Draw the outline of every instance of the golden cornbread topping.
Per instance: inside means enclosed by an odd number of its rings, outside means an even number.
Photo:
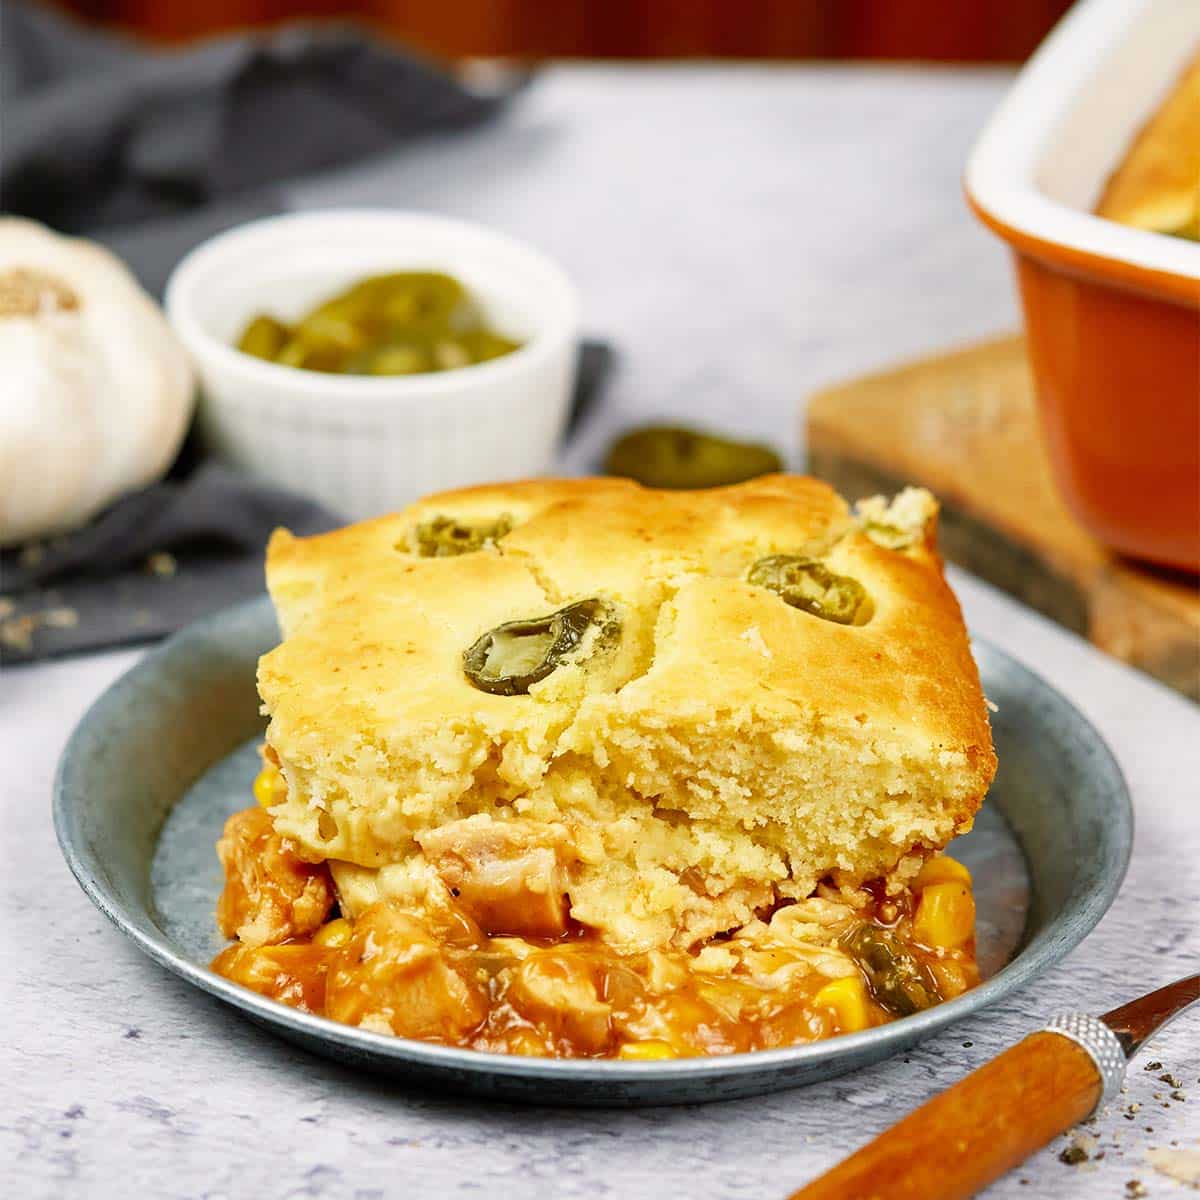
[[[293,1007],[376,1032],[490,1051],[553,1057],[612,1057],[641,1060],[740,1052],[795,1044],[874,1027],[956,996],[978,983],[970,875],[946,855],[929,858],[911,887],[891,897],[882,886],[848,896],[824,885],[810,899],[785,905],[689,952],[670,949],[622,955],[565,917],[566,897],[521,890],[500,906],[486,884],[460,873],[453,900],[418,915],[387,899],[373,903],[355,920],[331,914],[333,887],[328,873],[297,858],[273,829],[267,812],[258,807],[231,817],[220,846],[228,880],[217,912],[224,933],[243,938],[217,956],[212,968],[229,979]],[[279,784],[270,766],[255,787],[260,797],[271,799]],[[314,923],[314,898],[325,907]],[[517,928],[525,935],[492,931]]]
[[[453,841],[470,857],[500,836],[538,850],[568,876],[572,917],[621,950],[692,944],[740,926],[780,899],[806,899],[823,878],[852,889],[880,877],[911,878],[926,853],[968,829],[995,767],[985,709],[962,621],[933,547],[934,503],[926,492],[864,506],[859,518],[823,483],[773,475],[734,487],[701,492],[655,492],[622,480],[538,481],[439,495],[396,514],[314,539],[275,535],[268,553],[268,582],[286,637],[259,664],[259,690],[271,719],[266,738],[288,784],[271,817],[311,861],[329,860],[351,916],[380,897],[418,903],[441,882],[434,865]]]

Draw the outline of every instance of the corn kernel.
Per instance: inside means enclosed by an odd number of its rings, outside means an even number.
[[[922,891],[913,920],[913,935],[920,942],[933,948],[952,949],[963,945],[974,933],[975,907],[971,889],[961,882],[940,882],[928,886]]]
[[[870,1019],[866,989],[863,979],[858,974],[835,980],[823,986],[814,997],[814,1004],[834,1009],[841,1033],[858,1032],[868,1027]]]
[[[945,882],[960,882],[969,887],[972,885],[972,878],[967,868],[956,860],[944,854],[938,854],[927,859],[915,881],[914,888],[919,891],[930,885]]]
[[[340,948],[346,945],[353,935],[353,924],[349,919],[342,917],[322,925],[312,937],[313,944],[329,948]]]
[[[286,797],[286,783],[277,768],[270,764],[266,764],[256,777],[253,786],[253,793],[256,801],[262,808],[268,808],[283,802]]]
[[[678,1057],[673,1049],[667,1042],[656,1040],[648,1040],[635,1042],[627,1042],[620,1047],[618,1057],[623,1060],[640,1061],[647,1061],[667,1059]]]

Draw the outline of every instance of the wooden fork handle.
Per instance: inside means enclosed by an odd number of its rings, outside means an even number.
[[[921,1107],[814,1182],[794,1193],[790,1200],[958,1200],[971,1197],[1061,1133],[1088,1117],[1100,1100],[1103,1079],[1092,1056],[1077,1042],[1055,1032],[1041,1031],[1031,1035]]]

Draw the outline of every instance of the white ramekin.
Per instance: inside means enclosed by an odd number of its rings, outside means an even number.
[[[166,289],[166,313],[195,363],[202,384],[198,421],[204,442],[219,458],[322,502],[346,519],[358,519],[394,509],[428,492],[477,483],[535,476],[549,469],[566,420],[575,371],[578,330],[578,295],[562,271],[543,255],[504,236],[464,222],[424,214],[384,210],[328,210],[259,220],[215,237],[190,252],[174,270]],[[494,361],[446,372],[400,377],[338,376],[280,366],[243,354],[232,345],[247,321],[259,311],[292,321],[332,294],[367,276],[405,269],[438,269],[458,277],[480,304],[491,327],[524,343],[520,349]]]

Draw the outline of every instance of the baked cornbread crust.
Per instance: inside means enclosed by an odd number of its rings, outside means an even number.
[[[985,705],[957,603],[945,583],[935,547],[936,507],[926,493],[909,492],[890,508],[867,506],[866,529],[881,526],[893,550],[873,540],[830,487],[810,479],[780,475],[704,492],[657,492],[617,479],[541,481],[476,488],[432,497],[400,513],[306,540],[277,531],[268,549],[267,576],[285,639],[259,662],[259,688],[270,722],[266,740],[286,782],[286,799],[270,809],[276,829],[312,861],[329,860],[343,911],[352,918],[381,896],[418,911],[443,904],[456,875],[495,871],[530,894],[567,894],[570,917],[622,951],[689,945],[747,923],[782,900],[807,898],[824,878],[845,889],[886,876],[899,888],[920,869],[925,853],[968,829],[996,768]],[[599,596],[618,619],[619,634],[593,643],[521,695],[494,695],[474,687],[463,672],[463,654],[490,628]],[[801,555],[860,582],[869,596],[869,621],[845,625],[821,619],[746,581],[755,562],[778,554]],[[512,530],[472,552],[444,558],[417,555],[416,527],[438,515],[469,523],[509,518]]]
[[[1139,228],[1200,239],[1200,54],[1185,69],[1166,101],[1142,129],[1120,166],[1109,179],[1096,211],[1100,216]]]

